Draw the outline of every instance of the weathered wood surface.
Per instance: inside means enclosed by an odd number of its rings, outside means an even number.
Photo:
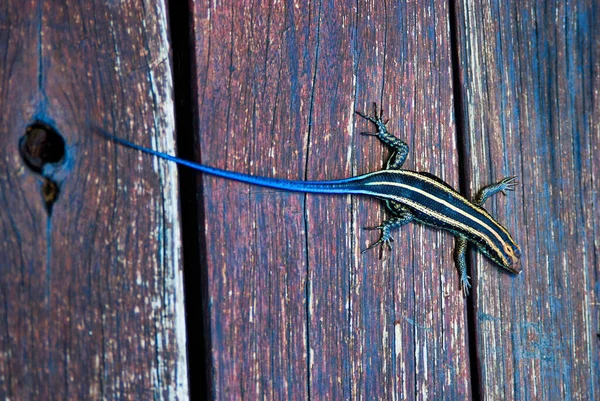
[[[383,205],[375,199],[292,194],[206,177],[200,214],[205,216],[210,381],[213,399],[412,399],[421,398],[470,399],[469,364],[465,308],[453,262],[453,237],[424,227],[407,226],[395,235],[394,251],[380,262],[377,251],[359,253],[378,238],[378,233],[361,229],[379,224],[384,218]],[[199,158],[205,164],[253,174],[295,179],[334,179],[381,169],[390,153],[374,138],[358,135],[374,128],[354,114],[354,109],[370,110],[372,101],[382,103],[391,131],[406,140],[412,148],[406,167],[435,173],[454,185],[458,185],[458,157],[453,115],[449,6],[441,0],[429,4],[361,2],[312,3],[305,5],[196,1],[194,13],[199,122]]]
[[[517,277],[501,274],[479,255],[474,260],[476,348],[479,372],[474,378],[484,399],[600,400],[600,282],[599,239],[600,229],[599,199],[600,187],[600,108],[598,101],[600,86],[600,34],[597,28],[599,12],[598,3],[590,0],[562,2],[540,1],[507,2],[499,1],[458,1],[457,5],[465,148],[465,176],[471,192],[483,184],[503,176],[517,175],[521,184],[516,193],[506,198],[500,196],[490,201],[490,208],[510,227],[517,227],[516,237],[522,248],[523,273]]]
[[[92,132],[94,124],[135,141],[167,151],[173,152],[173,106],[165,5],[161,2],[128,5],[103,2],[59,2],[7,1],[0,9],[0,280],[0,398],[13,400],[114,399],[187,399],[187,382],[176,167],[115,146]],[[43,178],[26,167],[19,153],[19,141],[27,126],[38,119],[53,127],[65,138],[65,158],[45,173],[61,190],[50,213],[45,209],[41,193]]]
[[[192,384],[199,380],[198,350],[207,347],[209,389],[197,387],[193,394],[218,399],[600,399],[600,340],[598,232],[600,121],[600,36],[594,27],[599,11],[594,1],[461,2],[348,2],[297,4],[193,3],[192,15],[191,95],[190,116],[181,113],[182,127],[195,127],[195,133],[179,132],[179,143],[196,144],[196,158],[207,164],[259,175],[298,179],[334,179],[381,169],[389,154],[374,138],[358,135],[373,128],[352,113],[370,108],[371,101],[382,103],[392,131],[411,145],[407,168],[431,172],[472,194],[481,186],[507,175],[518,175],[521,186],[507,197],[496,196],[485,206],[507,226],[522,246],[524,273],[511,277],[472,251],[473,299],[462,299],[452,258],[453,238],[446,233],[411,225],[395,233],[394,250],[381,262],[376,252],[359,253],[379,235],[361,227],[378,225],[386,214],[376,199],[290,194],[199,176],[181,182],[198,184],[181,199],[200,234],[185,235],[190,299],[202,290],[203,308],[188,307],[190,322],[205,321],[207,337],[190,335]],[[127,5],[12,2],[0,11],[0,162],[3,173],[0,177],[0,398],[19,399],[186,399],[187,386],[176,171],[173,166],[113,145],[92,134],[92,123],[139,143],[173,153],[173,101],[164,4]],[[43,178],[26,167],[19,153],[19,139],[36,119],[56,128],[66,141],[66,160],[45,172],[61,189],[50,216],[42,198]],[[175,60],[181,60],[186,47],[175,43]]]
[[[405,227],[396,236],[394,253],[381,263],[374,253],[358,254],[376,236],[359,228],[377,224],[383,217],[379,203],[371,200],[285,194],[207,178],[204,189],[206,228],[211,381],[214,399],[238,396],[389,399],[462,399],[472,397],[488,399],[598,399],[598,231],[598,161],[593,158],[599,147],[598,72],[598,36],[592,27],[598,11],[591,2],[520,2],[507,6],[504,2],[478,3],[454,2],[452,10],[426,3],[401,5],[339,4],[333,10],[316,3],[312,9],[221,5],[211,9],[199,2],[194,11],[201,158],[205,163],[256,174],[309,179],[339,178],[380,168],[385,157],[380,145],[358,135],[367,125],[350,114],[354,108],[364,109],[371,100],[382,101],[393,132],[406,139],[412,149],[406,167],[433,172],[454,185],[458,183],[458,154],[463,156],[462,186],[471,194],[485,184],[515,174],[521,183],[516,193],[490,200],[487,206],[511,230],[522,245],[524,273],[516,277],[504,273],[479,255],[472,254],[474,297],[470,317],[464,312],[451,256],[452,238],[421,227]],[[452,96],[449,18],[455,18],[458,89],[456,122]],[[471,338],[471,367],[467,353],[467,338]],[[466,335],[468,317],[472,333]]]

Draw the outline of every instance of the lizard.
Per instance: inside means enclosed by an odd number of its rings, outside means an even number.
[[[507,177],[496,183],[483,187],[470,201],[441,179],[429,173],[401,169],[409,153],[409,146],[387,130],[387,121],[382,120],[383,111],[373,103],[373,114],[369,115],[358,111],[356,113],[376,126],[376,132],[364,132],[360,134],[375,136],[392,150],[385,169],[343,179],[324,181],[309,181],[281,179],[250,175],[217,168],[190,161],[138,145],[99,129],[104,136],[119,144],[193,169],[203,173],[255,185],[295,192],[327,194],[350,194],[369,195],[383,200],[392,217],[375,227],[364,228],[381,230],[381,237],[362,252],[380,245],[380,259],[385,248],[391,249],[391,230],[399,228],[411,222],[419,223],[448,231],[456,237],[454,257],[460,278],[460,285],[464,295],[468,295],[471,285],[467,270],[466,257],[467,244],[471,243],[494,263],[514,274],[521,273],[520,249],[506,228],[494,219],[483,207],[484,202],[495,194],[514,190],[517,184],[515,176]]]

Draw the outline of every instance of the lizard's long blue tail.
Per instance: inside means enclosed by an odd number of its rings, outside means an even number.
[[[208,174],[245,183],[295,192],[334,194],[357,194],[364,193],[364,189],[361,190],[361,182],[365,176],[360,176],[337,180],[325,181],[307,181],[291,180],[263,177],[230,171],[205,165],[187,160],[148,148],[139,145],[110,134],[96,126],[97,131],[114,142],[137,150],[193,169]]]

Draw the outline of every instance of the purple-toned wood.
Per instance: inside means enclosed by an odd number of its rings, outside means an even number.
[[[394,251],[380,262],[377,251],[359,253],[378,238],[378,233],[361,229],[379,224],[385,217],[383,205],[375,199],[289,194],[207,177],[203,178],[203,191],[206,243],[210,369],[213,398],[322,399],[417,399],[421,398],[470,399],[469,366],[465,311],[452,256],[454,241],[450,235],[422,227],[408,225],[395,234]],[[451,55],[449,12],[446,2],[412,3],[349,2],[297,4],[214,3],[195,2],[194,14],[199,120],[198,158],[205,164],[259,175],[297,179],[334,179],[381,169],[390,153],[373,138],[358,135],[374,128],[354,114],[355,109],[370,111],[372,101],[382,103],[391,131],[407,141],[412,149],[405,167],[435,173],[454,185],[458,184],[457,155],[453,115]]]
[[[600,112],[597,100],[600,88],[598,52],[600,41],[597,28],[599,11],[594,1],[549,2],[457,1],[457,20],[465,130],[467,180],[471,191],[502,176],[517,175],[520,184],[516,192],[507,197],[497,196],[489,202],[489,208],[512,229],[522,249],[523,273],[516,277],[488,268],[487,262],[479,256],[475,259],[475,320],[481,399],[510,399],[577,400],[600,399],[599,280],[598,240],[600,231],[600,217],[598,213],[600,165],[598,161]]]
[[[458,188],[459,154],[463,156],[464,185],[472,195],[482,185],[516,174],[521,184],[516,192],[492,198],[485,206],[514,233],[523,250],[523,274],[512,277],[471,251],[474,287],[473,334],[467,334],[467,316],[452,258],[453,238],[445,233],[410,224],[394,234],[394,250],[380,262],[377,251],[360,254],[379,234],[361,227],[378,225],[387,215],[378,200],[355,197],[289,194],[206,177],[198,179],[202,231],[199,291],[204,291],[208,339],[188,338],[208,345],[212,399],[325,399],[470,399],[472,389],[484,399],[599,399],[598,233],[600,113],[596,99],[600,86],[599,36],[593,28],[599,10],[590,0],[554,4],[542,1],[469,3],[461,2],[347,2],[298,4],[194,3],[192,8],[197,157],[206,164],[259,175],[310,180],[340,178],[381,169],[390,153],[373,138],[358,135],[374,128],[353,114],[354,109],[369,111],[373,100],[382,105],[391,131],[412,147],[405,168],[434,173]],[[5,172],[0,178],[0,398],[21,399],[57,398],[186,399],[187,392],[177,177],[174,166],[111,144],[92,133],[94,124],[143,145],[174,153],[171,69],[164,5],[48,4],[10,3],[0,13],[0,167]],[[19,153],[19,139],[34,121],[57,130],[66,142],[66,157],[42,177],[26,166]],[[451,22],[455,22],[458,88],[458,116],[454,116]],[[51,215],[43,202],[56,196]],[[28,146],[44,144],[41,135]]]
[[[110,2],[53,2],[9,1],[0,8],[0,211],[0,398],[13,400],[40,399],[187,399],[187,381],[176,168],[117,146],[92,133],[94,124],[133,141],[173,152],[173,108],[165,4],[123,5]],[[50,214],[45,207],[41,192],[44,179],[26,167],[19,153],[19,139],[36,119],[56,129],[65,140],[65,158],[46,173],[60,191]]]

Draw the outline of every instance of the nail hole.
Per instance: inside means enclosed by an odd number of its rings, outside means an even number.
[[[65,140],[53,128],[46,124],[40,122],[36,122],[27,127],[26,133],[20,140],[20,153],[26,165],[35,172],[39,174],[43,174],[44,165],[48,163],[56,164],[62,161],[65,153]]]

